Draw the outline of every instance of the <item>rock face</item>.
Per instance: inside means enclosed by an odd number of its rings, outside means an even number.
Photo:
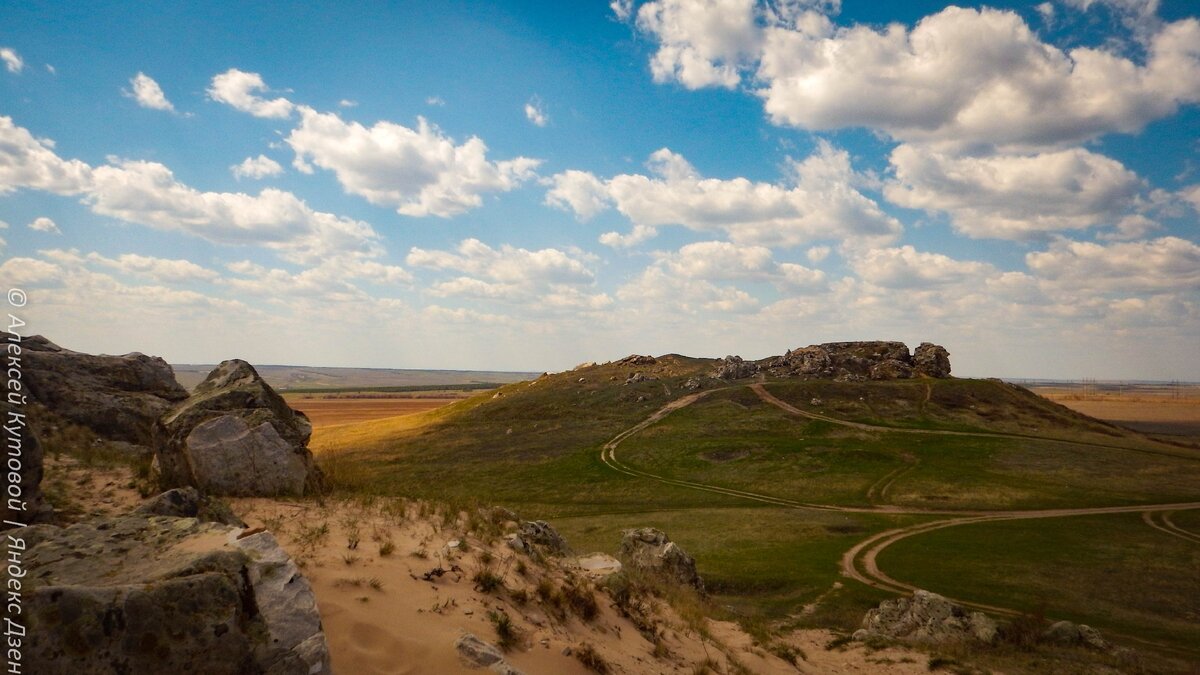
[[[508,540],[508,545],[516,551],[528,554],[537,548],[553,556],[563,556],[571,554],[571,550],[565,539],[548,523],[544,521],[522,521],[519,526],[518,532]]]
[[[139,515],[152,516],[168,516],[184,518],[195,518],[203,522],[214,522],[246,529],[246,524],[234,514],[230,507],[218,499],[203,495],[193,486],[169,490],[147,500],[132,513]]]
[[[455,647],[463,664],[468,668],[477,669],[486,668],[501,675],[522,675],[521,671],[514,668],[505,661],[503,653],[496,647],[484,641],[470,633],[465,633],[455,641]]]
[[[1103,638],[1100,632],[1089,626],[1082,624],[1077,624],[1067,621],[1058,621],[1049,626],[1043,635],[1043,639],[1058,644],[1081,646],[1100,651],[1110,651],[1114,649],[1113,645]]]
[[[27,672],[50,674],[194,672],[200,663],[205,673],[224,674],[318,675],[331,672],[327,646],[311,587],[268,531],[237,539],[241,529],[187,518],[128,516],[90,521],[65,528],[42,525],[19,529],[12,534],[24,537],[29,548],[26,556],[31,584],[27,587],[25,613],[29,638],[24,656]]]
[[[156,430],[156,460],[161,483],[164,488],[194,486],[205,492],[220,495],[255,496],[299,495],[320,492],[323,488],[323,477],[306,446],[311,433],[311,425],[303,414],[293,410],[258,374],[250,364],[240,360],[222,362],[197,388],[190,397],[163,416]]]
[[[657,359],[651,356],[632,354],[617,361],[617,364],[638,366],[653,365],[657,363]]]
[[[161,358],[132,353],[121,356],[90,355],[63,349],[41,336],[34,336],[22,340],[25,381],[32,395],[31,399],[58,416],[86,427],[105,439],[133,444],[148,452],[152,442],[155,421],[175,403],[188,397],[187,391],[175,381],[172,368]],[[9,335],[4,332],[0,337],[7,340]]]
[[[855,633],[855,639],[862,639],[874,635],[916,642],[935,644],[972,641],[991,644],[997,639],[997,623],[980,612],[971,612],[941,596],[924,590],[917,590],[910,597],[884,601],[877,608],[869,610],[864,617],[861,630]]]
[[[719,361],[715,376],[720,379],[729,380],[741,379],[755,375],[758,371],[759,367],[757,363],[744,361],[740,356],[729,355]]]
[[[23,409],[9,404],[6,398],[0,398],[0,420],[4,420],[1,426],[19,431],[11,436],[7,430],[2,434],[6,465],[5,492],[3,496],[3,520],[26,524],[45,522],[52,514],[52,509],[45,500],[41,488],[43,473],[43,450],[28,424],[28,419],[17,417],[23,413]],[[14,460],[20,463],[18,474],[20,482],[20,496],[12,499],[11,474]],[[13,457],[17,450],[14,445],[19,446],[19,456]],[[11,526],[0,525],[0,530]]]
[[[917,373],[930,377],[945,378],[950,376],[951,368],[948,351],[944,347],[926,342],[920,344],[914,352],[913,361],[913,367]]]
[[[666,533],[655,528],[641,528],[623,531],[619,554],[621,561],[631,568],[656,574],[675,582],[692,587],[703,592],[704,588],[702,580],[697,572],[694,559],[668,537]]]
[[[845,342],[827,343],[790,350],[782,356],[764,361],[762,365],[771,376],[831,379],[850,381],[905,379],[918,375],[938,378],[949,377],[950,371],[949,354],[943,347],[923,342],[911,356],[905,343],[874,341],[870,342]]]

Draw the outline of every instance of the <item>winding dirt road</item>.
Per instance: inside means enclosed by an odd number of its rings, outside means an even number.
[[[1200,544],[1200,535],[1178,527],[1169,518],[1173,512],[1200,508],[1200,502],[1144,505],[1014,511],[938,511],[879,505],[871,507],[851,507],[804,502],[760,493],[665,477],[628,466],[617,459],[616,450],[623,441],[665,418],[670,414],[694,403],[715,389],[688,395],[672,401],[645,420],[619,434],[602,447],[600,460],[611,468],[626,475],[653,480],[670,485],[714,493],[787,508],[872,514],[943,515],[951,517],[878,533],[856,544],[842,555],[840,564],[843,575],[872,587],[900,594],[913,592],[917,587],[891,577],[880,569],[877,562],[879,554],[888,547],[902,540],[932,531],[963,525],[1005,520],[1026,520],[1126,513],[1141,513],[1147,525],[1164,533]],[[790,413],[862,430],[952,436],[1020,438],[1038,438],[1017,435],[931,430],[899,429],[852,422],[800,410],[775,397],[760,383],[748,385],[762,400]],[[911,465],[894,470],[872,485],[868,492],[868,499],[881,499],[900,476],[916,468],[916,461]],[[963,606],[1007,616],[1017,616],[1019,612],[1012,609],[952,598]],[[1171,646],[1130,636],[1121,637],[1160,648],[1175,649]],[[1037,439],[1073,443],[1055,439]]]

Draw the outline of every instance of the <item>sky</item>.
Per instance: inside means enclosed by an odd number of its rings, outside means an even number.
[[[1185,0],[1061,0],[983,4],[849,0],[617,0],[613,2],[209,3],[4,3],[0,8],[0,287],[26,290],[25,328],[80,352],[157,354],[175,363],[209,363],[238,356],[257,364],[552,371],[637,353],[758,358],[825,341],[877,339],[940,343],[949,349],[956,374],[1018,378],[1200,380],[1200,8]]]

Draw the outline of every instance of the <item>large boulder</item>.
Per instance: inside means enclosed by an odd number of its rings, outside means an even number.
[[[48,521],[52,515],[52,509],[45,500],[41,488],[43,473],[43,450],[31,429],[24,408],[10,404],[6,398],[0,398],[0,418],[3,422],[3,447],[5,451],[5,479],[3,497],[3,520],[23,524],[32,524]],[[1,530],[12,526],[5,524],[0,524]],[[14,473],[19,482],[13,481]]]
[[[918,374],[936,378],[945,378],[950,376],[951,368],[948,351],[942,346],[924,342],[915,349],[913,357],[913,367]]]
[[[998,628],[996,622],[981,612],[970,611],[940,595],[922,590],[917,590],[909,597],[883,601],[877,608],[869,610],[864,617],[861,630],[855,632],[855,639],[865,639],[871,636],[879,636],[908,641],[929,644],[976,642],[989,644],[996,641]]]
[[[222,362],[196,389],[191,396],[163,416],[156,430],[156,464],[162,488],[193,486],[209,494],[244,496],[271,496],[311,494],[323,490],[323,477],[307,447],[312,428],[304,414],[294,410],[264,381],[250,364],[239,359]]]
[[[508,545],[516,551],[528,554],[538,550],[554,556],[565,556],[570,554],[571,550],[565,538],[546,521],[525,521],[521,522],[516,533],[508,539]]]
[[[687,586],[703,591],[704,585],[696,569],[695,560],[668,537],[666,533],[655,528],[640,528],[623,531],[619,554],[621,561],[630,568],[650,573]]]
[[[717,369],[714,375],[719,379],[730,380],[741,379],[755,375],[758,371],[759,367],[757,363],[744,361],[740,356],[730,355],[718,361]]]
[[[231,674],[314,675],[331,673],[328,649],[311,586],[268,531],[248,535],[234,527],[187,518],[130,516],[85,522],[64,528],[42,525],[15,530],[10,535],[23,538],[27,546],[25,560],[28,572],[23,616],[28,637],[24,653],[26,671],[49,675],[103,673],[178,673],[203,671],[215,675]]]
[[[653,356],[645,355],[632,354],[617,361],[617,364],[638,366],[653,365],[657,363],[657,359]]]
[[[1077,646],[1081,646],[1100,651],[1112,651],[1115,647],[1105,639],[1098,630],[1084,624],[1076,624],[1066,620],[1053,623],[1043,632],[1043,639],[1051,643]]]
[[[104,439],[132,444],[147,452],[151,446],[155,421],[177,402],[187,398],[188,392],[175,380],[172,368],[161,358],[132,353],[121,356],[93,355],[67,350],[39,335],[21,340],[24,380],[31,394],[31,401],[38,403],[60,418],[87,427]],[[0,332],[0,338],[7,340],[10,334]]]

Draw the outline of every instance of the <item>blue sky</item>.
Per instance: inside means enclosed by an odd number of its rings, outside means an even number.
[[[760,357],[816,342],[847,339],[929,340],[947,345],[960,375],[1200,380],[1200,27],[1193,4],[1150,0],[1077,0],[979,5],[798,0],[624,0],[611,3],[332,3],[252,8],[186,4],[10,3],[0,9],[0,283],[28,290],[30,327],[75,350],[158,353],[175,362],[208,362],[236,356],[262,363],[395,367],[558,369],[635,352]]]

